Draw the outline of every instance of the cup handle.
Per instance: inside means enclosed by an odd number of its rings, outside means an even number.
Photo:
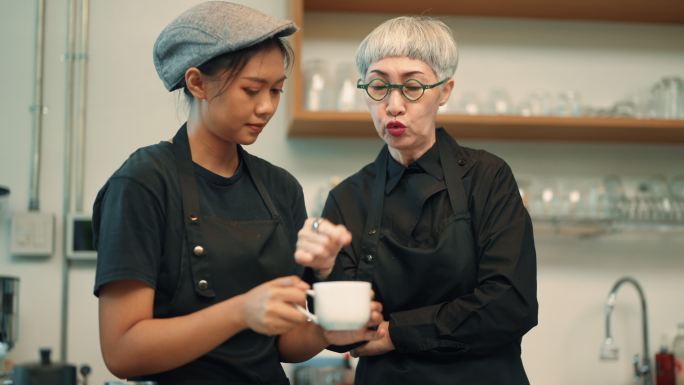
[[[306,316],[307,316],[307,320],[316,323],[318,323],[317,317],[313,314],[303,307],[299,305],[295,305],[296,309]],[[313,298],[315,294],[313,290],[307,290],[305,293]]]

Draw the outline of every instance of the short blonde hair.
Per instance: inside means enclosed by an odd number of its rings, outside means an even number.
[[[419,16],[402,16],[385,21],[373,30],[360,44],[356,53],[356,64],[359,75],[364,78],[371,64],[386,57],[406,57],[423,61],[430,66],[440,80],[450,78],[454,75],[458,62],[458,56],[457,45],[451,29],[443,22],[429,17]]]

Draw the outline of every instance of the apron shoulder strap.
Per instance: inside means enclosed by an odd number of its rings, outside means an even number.
[[[445,181],[450,201],[455,215],[466,218],[470,218],[470,214],[468,204],[468,197],[465,190],[462,178],[466,170],[465,167],[469,165],[467,159],[457,157],[456,152],[452,149],[453,139],[442,129],[437,129],[437,141],[440,160],[444,174]]]
[[[204,243],[201,226],[199,196],[193,168],[191,154],[187,132],[186,124],[184,124],[173,138],[173,150],[179,177],[179,181],[182,198],[183,220],[189,250],[183,251],[198,256],[204,253]],[[211,278],[209,262],[208,258],[191,258],[190,265],[195,292],[200,296],[213,299],[216,295],[210,284]]]

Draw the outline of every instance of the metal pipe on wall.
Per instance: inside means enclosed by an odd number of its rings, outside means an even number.
[[[83,212],[84,180],[85,139],[87,86],[87,65],[88,61],[89,27],[89,0],[81,0],[81,10],[80,14],[81,20],[78,60],[78,88],[79,86],[77,112],[78,119],[74,139],[75,143],[74,160],[75,210],[78,212]]]
[[[37,0],[35,49],[34,78],[33,104],[30,108],[33,117],[32,134],[32,148],[30,174],[29,203],[29,211],[35,211],[39,210],[39,190],[40,184],[41,162],[43,116],[45,109],[43,102],[44,49],[45,29],[45,0]]]
[[[89,38],[89,0],[68,0],[67,9],[67,51],[65,55],[66,71],[65,112],[64,175],[63,228],[67,229],[68,213],[83,211],[85,135],[88,46]],[[67,244],[70,240],[64,238],[63,249],[61,311],[60,356],[63,361],[67,361],[68,343],[69,273],[71,266],[71,261],[67,256]]]
[[[75,76],[74,53],[76,49],[76,31],[77,9],[76,0],[67,0],[67,32],[66,51],[64,55],[65,69],[65,114],[64,137],[64,180],[63,187],[64,191],[63,200],[63,230],[67,225],[67,213],[71,212],[72,190],[72,178],[73,160],[72,155],[73,128],[74,82]],[[68,259],[64,257],[62,265],[62,280],[60,326],[60,357],[63,362],[67,362],[68,306],[69,278],[69,264]],[[66,255],[66,242],[63,242],[63,255]]]

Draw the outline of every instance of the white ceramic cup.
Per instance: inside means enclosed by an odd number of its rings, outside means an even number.
[[[367,324],[370,318],[371,286],[369,282],[359,281],[332,281],[328,282],[318,282],[313,285],[313,290],[307,290],[307,294],[314,298],[315,315],[300,306],[296,307],[311,320],[327,330],[356,330]]]

